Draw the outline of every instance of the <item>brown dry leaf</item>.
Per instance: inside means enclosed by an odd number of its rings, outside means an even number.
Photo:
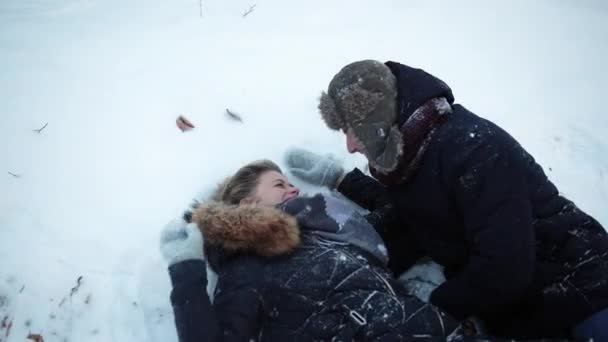
[[[196,127],[190,122],[190,121],[181,115],[176,119],[176,124],[179,129],[183,132],[185,132],[191,130]]]
[[[29,339],[35,342],[44,342],[44,341],[43,337],[39,334],[29,334],[27,337],[27,339]]]

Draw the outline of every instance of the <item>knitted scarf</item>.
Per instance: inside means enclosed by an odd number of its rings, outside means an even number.
[[[387,173],[374,169],[370,164],[370,171],[373,177],[386,186],[402,184],[407,183],[418,168],[424,154],[437,131],[437,128],[447,120],[453,109],[445,97],[431,99],[416,109],[412,114],[400,127],[400,131],[402,138],[402,148],[398,163],[395,169]]]
[[[303,234],[327,240],[334,243],[346,243],[358,247],[373,256],[385,266],[388,261],[388,254],[382,238],[360,212],[360,207],[346,199],[338,197],[334,194],[318,194],[311,197],[299,197],[288,201],[280,206],[282,210],[296,218]]]

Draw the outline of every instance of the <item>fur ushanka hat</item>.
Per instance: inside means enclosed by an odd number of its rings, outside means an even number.
[[[391,171],[396,167],[402,148],[401,134],[396,123],[398,117],[397,106],[397,81],[389,67],[379,61],[371,60],[364,60],[349,64],[340,70],[331,81],[327,92],[323,92],[320,99],[319,109],[323,119],[330,129],[347,132],[350,128],[365,150],[361,152],[367,157],[371,166],[378,170],[386,172]]]

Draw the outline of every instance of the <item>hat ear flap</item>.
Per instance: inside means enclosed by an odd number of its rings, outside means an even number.
[[[370,113],[374,111],[384,98],[383,92],[373,92],[362,88],[359,84],[355,83],[346,87],[339,92],[340,104],[344,112],[350,114],[354,120],[364,120]]]
[[[384,174],[394,171],[398,166],[400,158],[403,153],[403,145],[402,134],[396,126],[392,126],[388,135],[383,152],[374,158],[368,158],[369,164],[370,166]]]
[[[323,91],[320,97],[319,102],[318,108],[323,119],[327,126],[331,129],[337,131],[345,127],[344,121],[339,115],[336,110],[335,104],[332,98],[324,91]]]

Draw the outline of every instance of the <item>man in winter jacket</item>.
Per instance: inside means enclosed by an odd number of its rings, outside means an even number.
[[[405,244],[387,242],[393,272],[399,273],[408,268],[414,260],[426,255],[444,267],[447,281],[431,292],[429,301],[459,319],[474,315],[484,319],[490,334],[519,338],[566,337],[608,339],[608,235],[599,223],[561,195],[529,153],[509,134],[493,123],[474,114],[455,102],[451,89],[442,81],[424,71],[394,62],[383,63],[367,60],[346,65],[331,81],[327,92],[321,95],[319,107],[322,117],[329,128],[344,132],[349,153],[361,152],[368,160],[372,177],[363,178],[357,169],[345,175],[337,161],[300,150],[289,151],[287,161],[293,174],[312,183],[333,187],[357,202],[363,197],[388,196],[392,205],[385,210],[392,210],[401,223],[389,234]],[[386,190],[378,192],[378,181]]]

